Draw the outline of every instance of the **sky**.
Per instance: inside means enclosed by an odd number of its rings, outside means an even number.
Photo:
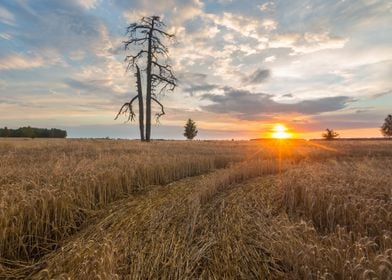
[[[138,138],[138,124],[113,119],[121,105],[131,99],[135,92],[135,75],[126,71],[124,57],[132,52],[125,52],[123,45],[128,24],[138,21],[142,16],[159,15],[166,24],[166,30],[176,35],[176,41],[168,41],[170,60],[179,83],[177,89],[158,98],[166,106],[166,115],[152,127],[152,138],[183,139],[183,126],[188,118],[193,118],[199,129],[198,139],[244,139],[266,137],[276,123],[284,124],[299,137],[308,138],[319,137],[325,128],[331,128],[340,133],[341,137],[380,137],[380,127],[385,117],[392,112],[392,2],[385,0],[288,0],[265,1],[245,0],[67,0],[0,0],[0,126],[16,127],[25,126],[65,128],[70,137],[93,137]]]

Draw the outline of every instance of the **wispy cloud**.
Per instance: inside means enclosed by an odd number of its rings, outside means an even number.
[[[0,33],[0,38],[4,39],[5,40],[9,40],[13,37],[9,34],[7,33]]]
[[[86,9],[91,9],[96,8],[96,7],[98,4],[99,0],[74,0],[77,4]]]
[[[13,13],[12,13],[8,10],[2,6],[0,4],[0,22],[10,25],[15,25],[15,17]]]
[[[37,68],[45,66],[45,62],[43,58],[38,56],[30,56],[24,55],[15,54],[0,58],[0,70],[21,70],[28,69]]]

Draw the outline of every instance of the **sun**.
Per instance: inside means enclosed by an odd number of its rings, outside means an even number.
[[[292,137],[292,134],[289,132],[287,127],[281,124],[276,124],[272,129],[273,133],[272,131],[271,137],[277,139],[287,139]]]

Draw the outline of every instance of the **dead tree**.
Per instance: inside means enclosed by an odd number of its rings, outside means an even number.
[[[141,75],[139,67],[136,64],[137,73],[136,71],[137,87],[138,94],[139,112],[139,124],[140,136],[142,141],[145,141],[144,126],[144,111],[143,96],[141,79]]]
[[[164,107],[158,100],[159,96],[166,91],[173,91],[177,85],[177,80],[172,71],[171,65],[167,63],[168,59],[168,49],[162,39],[173,39],[175,35],[167,33],[164,29],[165,25],[158,16],[152,16],[150,17],[144,17],[137,23],[130,24],[127,28],[127,32],[128,40],[124,42],[125,50],[133,50],[137,54],[126,56],[125,61],[128,63],[127,70],[134,68],[142,60],[145,65],[143,69],[146,74],[146,119],[145,140],[150,142],[151,132],[151,106],[153,101],[160,106],[161,111],[155,115],[157,123],[160,117],[165,114]],[[129,109],[132,104],[132,99],[131,102],[125,103],[119,113],[131,114],[129,120],[133,120],[132,111]],[[139,97],[139,104],[143,100]]]
[[[122,114],[128,115],[128,117],[127,121],[133,121],[136,115],[133,110],[133,108],[132,103],[137,99],[138,99],[139,109],[139,123],[140,135],[141,141],[145,141],[144,132],[144,113],[143,98],[141,81],[141,77],[140,70],[138,66],[139,65],[135,65],[136,69],[136,75],[135,73],[137,90],[137,95],[133,97],[130,101],[123,104],[115,118],[115,121]]]

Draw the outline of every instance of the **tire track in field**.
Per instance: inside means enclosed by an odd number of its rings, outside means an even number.
[[[221,193],[202,209],[196,231],[200,232],[196,238],[202,246],[206,240],[214,240],[213,245],[207,250],[203,261],[198,264],[199,270],[195,278],[210,279],[306,279],[323,278],[327,279],[366,278],[371,272],[375,279],[389,279],[392,271],[381,263],[390,263],[390,240],[378,245],[370,241],[374,240],[362,223],[354,232],[344,230],[344,220],[336,220],[342,227],[321,235],[317,230],[317,223],[309,214],[305,218],[303,213],[313,213],[304,211],[301,205],[296,205],[294,209],[288,210],[286,203],[282,202],[286,191],[293,185],[300,189],[310,185],[310,189],[304,189],[303,192],[311,197],[316,193],[331,204],[333,196],[345,194],[349,197],[335,202],[333,209],[339,209],[339,204],[343,207],[352,198],[353,193],[365,199],[356,207],[348,207],[349,211],[372,213],[374,227],[388,239],[388,222],[387,211],[376,212],[384,206],[389,182],[383,173],[385,167],[389,161],[380,163],[368,162],[364,163],[358,162],[353,166],[353,162],[346,162],[322,164],[316,163],[312,166],[300,165],[282,174],[261,177],[241,183]],[[334,194],[321,194],[320,189],[329,189],[333,184]],[[328,207],[324,201],[316,201],[318,207],[327,211]],[[374,180],[375,174],[379,174],[379,180]],[[354,253],[352,248],[362,248]],[[368,190],[368,186],[374,184],[373,189]],[[359,223],[365,219],[358,218]],[[325,172],[316,171],[321,168]],[[304,180],[299,182],[294,179],[300,179]],[[323,186],[329,181],[329,186]],[[342,188],[342,182],[347,182]],[[377,206],[377,199],[381,206]]]
[[[191,279],[197,276],[203,277],[198,269],[216,242],[214,238],[198,239],[203,232],[199,230],[202,225],[200,218],[206,207],[214,212],[214,208],[207,207],[212,199],[229,185],[265,174],[275,173],[277,169],[275,161],[258,161],[240,165],[206,175],[185,179],[151,191],[136,200],[124,200],[115,204],[97,224],[93,224],[72,238],[57,252],[48,255],[36,266],[41,270],[31,278],[36,279],[45,279],[63,277],[73,279],[95,279],[99,277],[107,279],[149,279],[153,278],[168,279]]]
[[[273,227],[271,218],[277,214],[271,204],[272,200],[268,193],[268,189],[280,179],[274,175],[268,175],[243,182],[230,187],[215,197],[201,209],[196,227],[197,235],[193,244],[202,248],[206,243],[212,244],[205,253],[200,262],[195,264],[195,273],[194,278],[201,279],[281,279],[285,274],[286,266],[272,255],[264,245],[269,239],[269,232]]]
[[[113,157],[89,164],[89,159],[85,158],[79,162],[71,161],[60,161],[55,164],[48,164],[48,168],[41,166],[32,169],[21,177],[24,183],[12,182],[8,185],[0,185],[0,229],[0,277],[7,268],[22,267],[31,264],[49,252],[56,249],[62,241],[80,230],[86,220],[98,210],[105,208],[108,204],[132,195],[150,185],[163,185],[185,177],[199,175],[219,168],[223,168],[240,159],[229,155],[218,155],[200,156],[183,155],[156,161],[148,160],[142,164]]]
[[[46,279],[63,276],[73,278],[93,279],[96,275],[108,279],[115,279],[117,274],[128,274],[131,269],[138,270],[140,274],[148,273],[142,267],[138,269],[138,265],[149,264],[145,269],[159,266],[143,254],[146,243],[152,245],[158,237],[163,235],[167,229],[175,231],[180,222],[185,218],[183,206],[190,206],[187,199],[191,192],[204,177],[211,178],[213,174],[184,179],[159,188],[151,190],[136,200],[125,199],[114,204],[111,209],[95,218],[91,224],[68,241],[59,252],[50,254],[42,260],[44,264],[39,264],[46,267],[32,278],[37,279]]]

